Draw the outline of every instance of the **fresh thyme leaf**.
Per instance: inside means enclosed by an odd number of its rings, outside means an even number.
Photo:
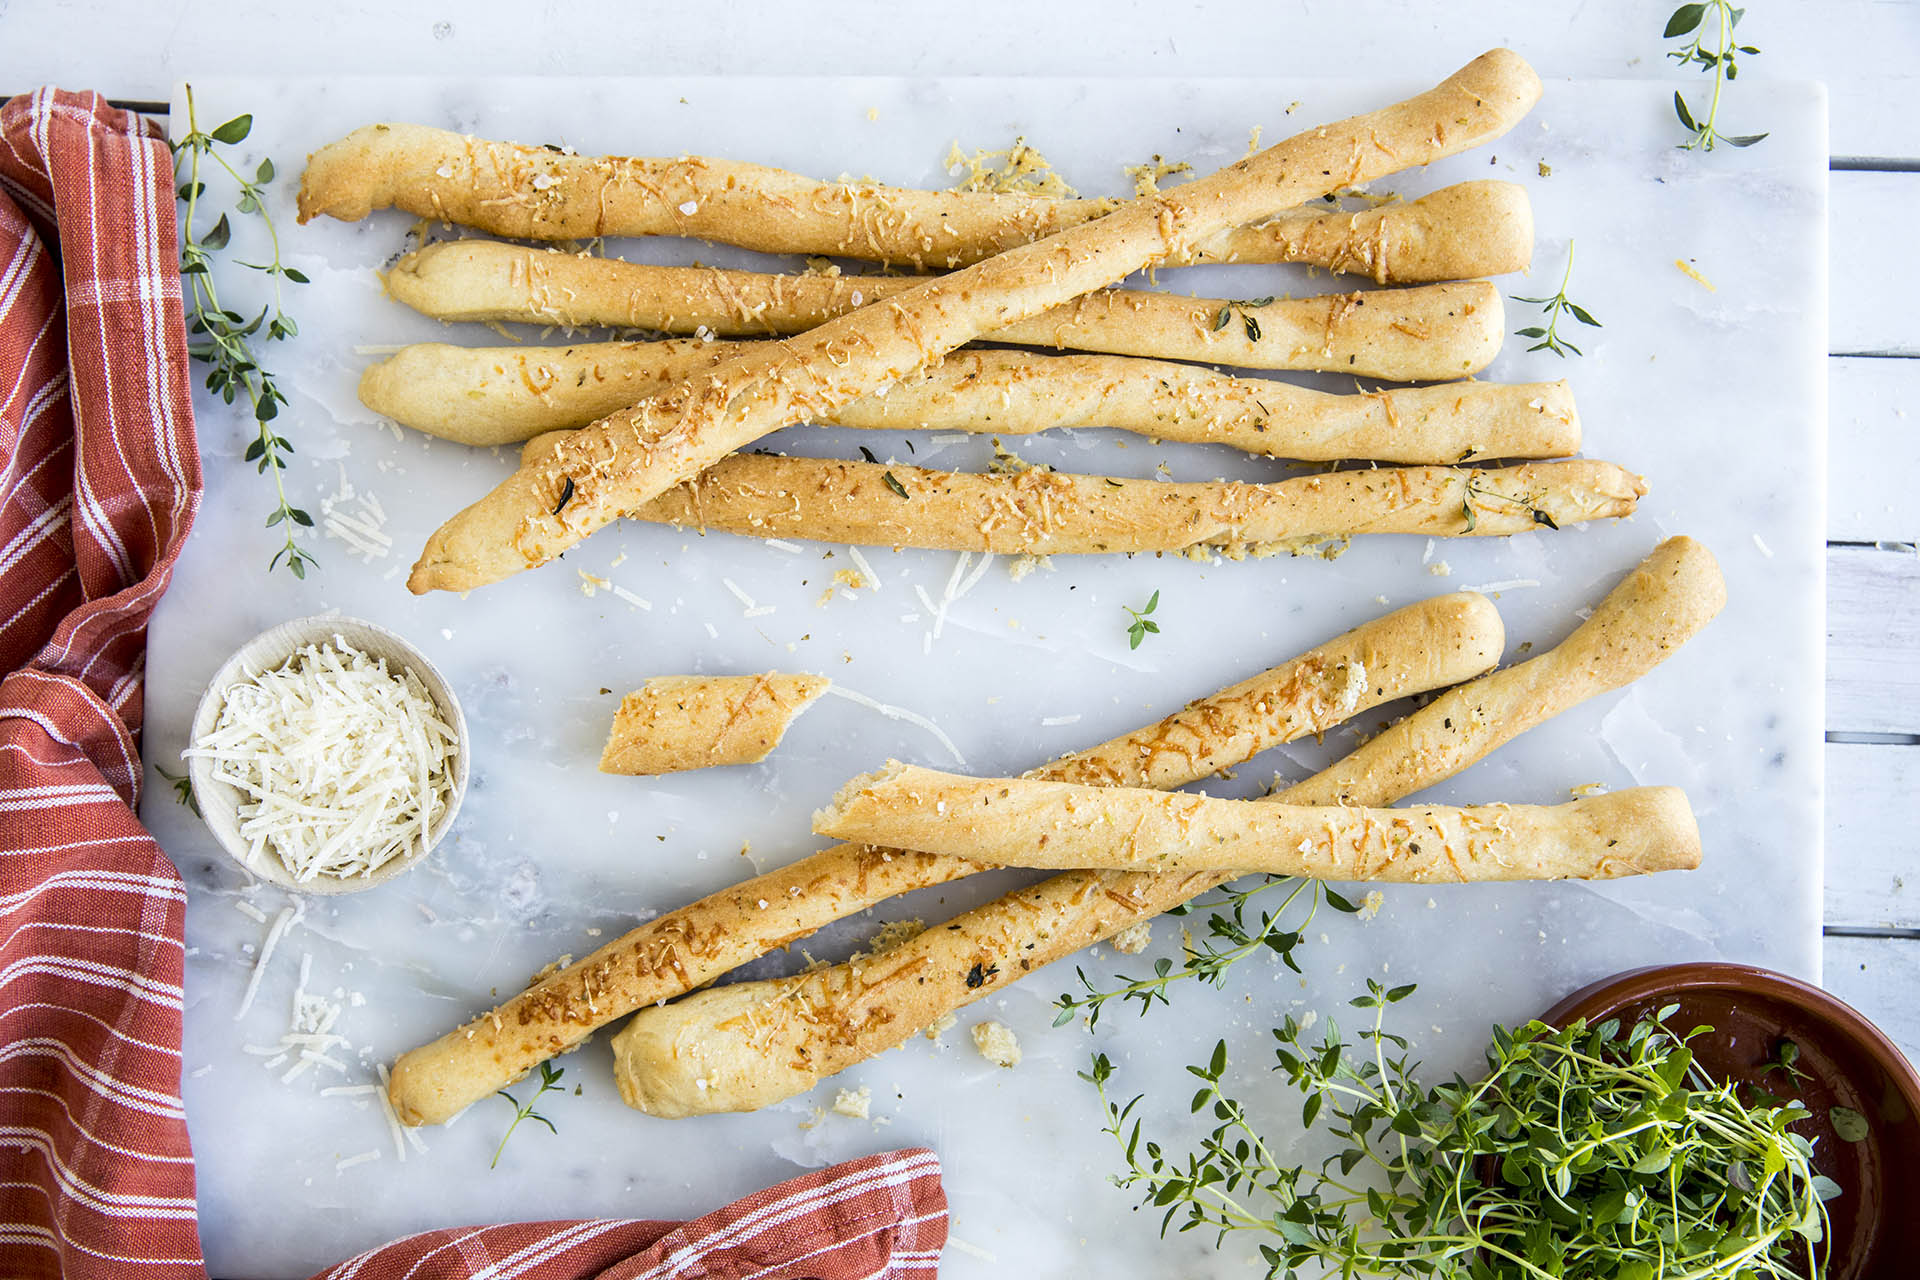
[[[1713,86],[1704,112],[1695,112],[1677,89],[1674,95],[1674,114],[1691,136],[1683,148],[1710,151],[1720,142],[1744,148],[1764,139],[1768,134],[1725,135],[1718,132],[1717,121],[1725,88],[1738,78],[1737,55],[1758,55],[1758,47],[1735,43],[1733,32],[1747,11],[1733,6],[1726,0],[1683,4],[1668,19],[1661,38],[1671,40],[1692,37],[1683,47],[1667,50],[1667,56],[1682,66],[1694,66],[1713,75]]]
[[[1261,341],[1262,331],[1257,321],[1252,315],[1242,315],[1245,333],[1249,341],[1256,342]]]
[[[883,475],[883,479],[888,488],[894,492],[897,496],[903,499],[910,499],[910,494],[889,469]]]
[[[1284,1161],[1225,1083],[1229,1062],[1223,1041],[1187,1072],[1201,1083],[1187,1105],[1214,1124],[1189,1153],[1165,1147],[1144,1130],[1141,1095],[1123,1103],[1108,1095],[1116,1069],[1102,1054],[1081,1075],[1097,1090],[1125,1170],[1111,1180],[1162,1213],[1161,1232],[1196,1230],[1255,1238],[1269,1280],[1305,1274],[1455,1280],[1806,1280],[1823,1274],[1828,1201],[1842,1189],[1811,1169],[1812,1144],[1792,1128],[1811,1117],[1803,1105],[1745,1101],[1735,1085],[1706,1077],[1686,1043],[1710,1027],[1678,1036],[1659,1020],[1492,1029],[1486,1072],[1430,1086],[1419,1079],[1406,1040],[1385,1029],[1385,1011],[1413,992],[1372,982],[1354,1004],[1371,1012],[1371,1024],[1349,1044],[1329,1021],[1318,1044],[1292,1016],[1274,1029],[1276,1070],[1302,1095],[1301,1123],[1334,1144],[1325,1163],[1303,1167]]]
[[[1221,307],[1217,313],[1211,329],[1216,332],[1224,328],[1230,322],[1233,308],[1229,305]]]
[[[230,145],[237,144],[245,139],[250,132],[253,117],[249,114],[244,114],[227,121],[213,130],[210,135],[213,141]],[[190,119],[190,130],[194,127]]]
[[[1133,619],[1128,629],[1129,649],[1138,649],[1146,634],[1159,634],[1160,628],[1150,617],[1156,609],[1159,602],[1160,593],[1157,588],[1151,595],[1144,608],[1137,610],[1123,606],[1123,610]]]
[[[1696,29],[1704,18],[1707,5],[1703,3],[1689,3],[1682,6],[1671,15],[1663,33],[1663,38],[1671,39]]]
[[[563,485],[561,493],[551,513],[554,516],[558,516],[573,498],[575,491],[575,484],[571,477],[563,477]]]
[[[1540,306],[1548,324],[1527,326],[1515,331],[1516,336],[1540,340],[1526,349],[1530,351],[1549,350],[1563,358],[1570,353],[1577,356],[1583,354],[1575,344],[1557,335],[1557,322],[1563,315],[1571,314],[1579,323],[1593,327],[1604,327],[1589,310],[1571,301],[1567,295],[1574,259],[1574,244],[1569,241],[1567,262],[1558,291],[1550,297],[1530,297],[1514,296],[1511,300]]]
[[[196,816],[203,816],[192,786],[191,778],[186,774],[174,774],[162,766],[156,764],[155,768],[162,778],[170,784],[175,793],[177,803],[184,805]]]
[[[531,1119],[546,1126],[551,1133],[557,1134],[557,1129],[549,1119],[534,1109],[541,1097],[550,1091],[560,1090],[564,1069],[554,1067],[550,1061],[540,1063],[539,1070],[541,1079],[537,1089],[523,1106],[505,1088],[495,1092],[515,1107],[515,1115],[498,1144],[489,1167],[497,1168],[504,1147],[522,1121]]]
[[[283,264],[277,228],[263,201],[263,190],[276,174],[270,159],[263,159],[249,178],[220,149],[243,142],[251,132],[251,114],[234,117],[207,133],[199,130],[193,89],[186,87],[187,133],[172,145],[176,191],[185,207],[180,219],[183,298],[191,358],[210,367],[204,385],[226,404],[245,403],[258,430],[244,455],[260,475],[273,475],[276,503],[264,527],[284,526],[285,540],[269,561],[269,573],[284,563],[298,580],[318,562],[294,540],[295,529],[313,526],[311,518],[288,500],[284,472],[292,444],[269,426],[287,400],[258,354],[264,344],[293,337],[298,327],[284,309],[281,283],[306,284],[307,276]],[[259,217],[273,250],[270,263],[234,263],[263,272],[273,280],[273,301],[251,320],[222,303],[212,268],[213,256],[228,247],[234,228],[224,211],[204,233],[195,234],[208,186],[202,175],[203,164],[218,167],[238,188],[236,212]]]

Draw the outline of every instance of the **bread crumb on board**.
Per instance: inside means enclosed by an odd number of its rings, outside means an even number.
[[[1151,942],[1151,920],[1141,920],[1125,928],[1112,937],[1111,944],[1115,951],[1123,954],[1136,955],[1145,951]]]
[[[872,1096],[871,1087],[863,1085],[858,1090],[838,1089],[831,1110],[836,1114],[857,1119],[870,1119],[870,1107]]]
[[[956,1015],[950,1011],[944,1013],[923,1031],[925,1038],[931,1041],[938,1042],[942,1034],[956,1026],[958,1020]]]
[[[974,1025],[970,1032],[976,1048],[983,1057],[998,1066],[1011,1069],[1021,1061],[1022,1053],[1017,1038],[1012,1030],[995,1020],[986,1020]]]

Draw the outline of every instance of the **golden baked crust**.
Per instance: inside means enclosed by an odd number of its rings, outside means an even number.
[[[983,334],[1018,323],[1185,251],[1201,240],[1321,193],[1455,153],[1506,131],[1538,98],[1541,83],[1518,54],[1494,49],[1424,94],[1386,109],[1313,129],[1197,181],[1122,205],[1102,218],[995,256],[726,362],[574,434],[537,467],[525,467],[432,535],[407,582],[412,591],[472,588],[545,562],[627,510],[635,509],[772,430],[829,415]]]
[[[985,904],[870,960],[823,968],[782,980],[738,983],[641,1012],[614,1038],[617,1082],[628,1104],[662,1117],[755,1109],[806,1090],[818,1080],[906,1040],[918,1029],[1023,975],[1231,880],[1232,872],[1152,873],[1083,870],[1064,872]],[[1596,606],[1591,616],[1560,645],[1525,662],[1445,691],[1329,768],[1269,798],[1284,804],[1384,806],[1452,776],[1527,729],[1599,693],[1625,685],[1663,661],[1713,618],[1725,601],[1724,583],[1711,553],[1689,537],[1665,540]],[[1372,670],[1376,657],[1358,650],[1346,657]]]
[[[1336,372],[1395,381],[1438,381],[1477,373],[1498,355],[1505,332],[1500,293],[1486,281],[1465,281],[1391,290],[1248,302],[1128,289],[1098,290],[1031,318],[980,335],[995,342],[1274,370]],[[868,305],[909,292],[924,283],[913,277],[783,275],[700,267],[669,267],[478,240],[441,242],[403,257],[384,277],[391,297],[429,316],[448,321],[522,322],[580,328],[607,326],[682,335],[749,337],[799,334]]]
[[[625,695],[616,713],[598,767],[611,774],[651,775],[762,760],[777,746],[791,722],[826,691],[831,681],[816,675],[771,672],[747,676],[668,676],[651,678],[638,690]]]
[[[387,206],[520,239],[585,239],[607,236],[689,236],[767,252],[857,258],[923,268],[955,268],[1107,214],[1123,202],[1109,199],[1067,200],[1023,194],[905,189],[864,181],[819,182],[776,168],[704,157],[646,158],[571,155],[548,148],[479,139],[417,124],[385,123],[363,127],[311,155],[297,196],[300,222],[322,215],[354,221]],[[1481,180],[1446,188],[1411,202],[1355,212],[1292,211],[1210,237],[1173,265],[1208,262],[1297,262],[1401,283],[1472,277],[1523,269],[1531,256],[1533,218],[1523,187]]]
[[[1523,384],[1464,382],[1346,394],[1322,393],[1275,380],[1239,378],[1171,361],[1118,356],[963,349],[909,375],[885,391],[844,404],[818,424],[876,430],[1021,434],[1077,426],[1117,428],[1163,440],[1223,444],[1255,454],[1310,461],[1362,459],[1402,463],[1449,464],[1465,458],[1539,458],[1569,455],[1580,448],[1580,424],[1566,381]],[[582,427],[737,353],[743,344],[669,339],[552,347],[469,348],[442,344],[411,345],[364,371],[358,391],[364,404],[404,425],[465,444],[515,444],[549,431]]]
[[[433,1042],[402,1055],[394,1065],[389,1092],[398,1116],[408,1124],[439,1123],[583,1040],[592,1031],[636,1009],[671,999],[831,922],[901,893],[940,884],[982,869],[966,860],[841,844],[659,916]],[[1321,732],[1358,710],[1470,677],[1492,667],[1505,639],[1497,612],[1484,597],[1463,591],[1405,607],[1132,733],[1036,769],[1035,777],[1169,788],[1190,783],[1281,742]],[[1368,680],[1351,697],[1353,662],[1364,659]]]
[[[1159,873],[1234,872],[1388,883],[1437,883],[1567,879],[1606,879],[1698,866],[1699,834],[1684,794],[1672,787],[1637,788],[1552,806],[1499,804],[1465,808],[1433,805],[1382,808],[1277,804],[1130,788],[1095,787],[1041,779],[976,778],[891,762],[884,770],[854,778],[813,819],[814,832],[834,838],[962,857],[982,863],[1049,869],[1108,869]]]
[[[1266,484],[1220,481],[1167,483],[1031,469],[1015,473],[964,473],[832,459],[748,454],[730,457],[631,514],[646,521],[760,537],[1031,555],[1188,551],[1240,556],[1294,551],[1362,534],[1393,533],[1442,537],[1510,535],[1551,522],[1555,527],[1628,515],[1646,489],[1641,478],[1609,462],[1581,458],[1490,469],[1415,467],[1337,471]]]

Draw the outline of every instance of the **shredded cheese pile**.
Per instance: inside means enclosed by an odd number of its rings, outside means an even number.
[[[237,812],[251,867],[276,858],[297,881],[364,876],[415,848],[450,802],[456,740],[425,687],[412,671],[391,671],[385,659],[372,659],[336,636],[331,644],[305,646],[280,667],[255,675],[228,690],[218,722],[185,753],[211,759],[215,777],[245,794]]]

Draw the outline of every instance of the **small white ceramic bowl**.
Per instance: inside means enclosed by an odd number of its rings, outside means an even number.
[[[218,722],[228,691],[255,672],[277,668],[308,644],[326,644],[338,639],[376,659],[385,658],[391,668],[410,670],[424,685],[456,737],[451,793],[445,809],[414,848],[362,877],[319,876],[298,882],[276,858],[255,866],[247,861],[248,846],[239,829],[238,808],[244,797],[241,791],[213,777],[213,762],[203,756],[189,756],[188,767],[194,793],[204,820],[224,851],[252,875],[297,892],[325,895],[358,892],[391,880],[423,860],[445,835],[458,815],[469,780],[468,732],[462,709],[448,682],[420,650],[390,630],[360,619],[322,615],[286,621],[254,637],[233,654],[213,676],[198,706],[190,732],[190,743],[197,743]]]

